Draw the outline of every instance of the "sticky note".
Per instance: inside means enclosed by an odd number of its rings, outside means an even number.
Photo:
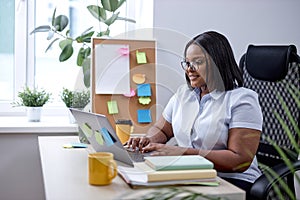
[[[114,144],[115,141],[116,143],[116,141],[113,137],[108,131],[106,128],[101,128],[101,130],[100,130],[104,139],[105,142],[107,146],[110,146]]]
[[[119,48],[118,51],[121,55],[125,56],[129,55],[129,48],[125,47],[121,47],[123,48]]]
[[[152,122],[151,115],[151,111],[146,109],[144,110],[137,110],[138,119],[138,123],[150,123]]]
[[[118,113],[118,109],[117,102],[115,101],[109,101],[107,102],[108,110],[109,114],[117,114]]]
[[[130,89],[130,93],[128,94],[122,94],[126,97],[132,97],[136,95],[134,94],[136,94],[134,89]]]
[[[81,129],[86,136],[87,137],[91,137],[93,135],[93,131],[87,123],[85,123],[81,126],[80,127]]]
[[[137,63],[140,64],[146,64],[147,63],[146,54],[147,53],[143,52],[136,51],[136,55]]]
[[[137,96],[151,96],[151,87],[149,83],[147,84],[141,84],[137,85]]]
[[[95,137],[98,144],[103,145],[104,141],[102,136],[100,132],[99,131],[95,131]]]
[[[139,97],[138,102],[139,100],[139,103],[143,105],[147,105],[151,102],[151,98],[149,97]]]
[[[134,74],[132,78],[133,82],[135,82],[137,84],[141,84],[145,82],[146,78],[145,74]]]

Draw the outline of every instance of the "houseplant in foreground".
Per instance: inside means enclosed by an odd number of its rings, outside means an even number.
[[[26,107],[28,121],[37,122],[39,122],[41,117],[41,110],[44,104],[46,104],[50,99],[51,93],[46,92],[44,89],[40,89],[36,88],[30,89],[27,85],[22,91],[18,92],[19,101],[14,102],[13,105],[18,106],[22,106]]]

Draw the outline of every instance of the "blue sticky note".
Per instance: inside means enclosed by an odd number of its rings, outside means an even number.
[[[110,146],[114,144],[115,141],[116,143],[116,141],[108,131],[106,128],[101,128],[101,130],[100,130],[104,139],[105,142],[107,146]]]
[[[151,96],[151,87],[149,83],[145,84],[138,84],[137,87],[137,96]]]
[[[138,123],[151,123],[152,121],[151,115],[151,111],[149,110],[137,110],[138,119]]]

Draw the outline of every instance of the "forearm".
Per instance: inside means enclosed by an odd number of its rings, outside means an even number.
[[[151,127],[148,131],[146,135],[146,137],[148,137],[150,139],[151,143],[165,143],[169,140],[166,134],[163,133],[161,129],[154,125],[154,126]]]
[[[242,156],[232,151],[228,150],[202,150],[190,148],[187,148],[184,154],[187,155],[200,155],[204,157],[214,163],[214,168],[219,171],[224,172],[241,172],[246,170],[250,165],[252,161],[253,157],[251,156]]]

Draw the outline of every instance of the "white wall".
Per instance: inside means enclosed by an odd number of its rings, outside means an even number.
[[[158,87],[157,102],[163,107],[166,103],[172,92],[176,89],[178,85],[184,83],[183,72],[179,64],[185,43],[192,37],[202,32],[209,30],[215,30],[225,35],[229,40],[233,48],[237,62],[238,62],[241,56],[246,50],[249,44],[295,44],[300,52],[300,0],[200,0],[154,0],[154,38],[157,39],[157,60],[158,66],[157,81],[164,87]]]

